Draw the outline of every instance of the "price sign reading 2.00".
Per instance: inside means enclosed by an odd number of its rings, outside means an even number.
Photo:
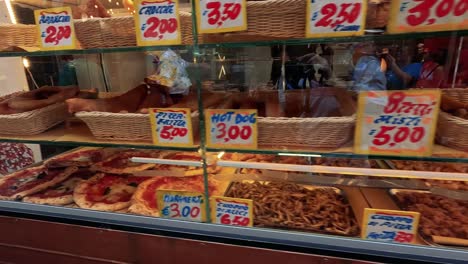
[[[340,36],[362,35],[364,33],[365,17],[367,6],[367,1],[359,0],[340,0],[336,1],[324,0],[307,0],[306,33],[306,37],[313,37]]]
[[[152,108],[150,111],[150,117],[153,140],[154,144],[158,145],[173,146],[193,146],[193,140],[191,120],[191,113],[189,108]]]
[[[216,196],[212,196],[210,199],[211,216],[213,223],[228,225],[241,226],[253,226],[253,201],[248,199],[243,199],[226,197]]]
[[[177,44],[181,44],[180,26],[177,0],[137,0],[135,3],[135,12],[134,16],[137,40],[138,46],[160,45]]]
[[[244,109],[240,110],[224,109],[206,109],[205,111],[207,146],[209,147],[220,148],[257,148],[257,110],[252,110]]]
[[[421,90],[419,91],[375,91],[363,92],[359,94],[359,105],[356,130],[355,135],[355,152],[361,154],[403,155],[424,156],[431,155],[440,101],[440,90]]]
[[[35,10],[35,17],[39,35],[41,48],[44,50],[52,50],[75,49],[75,37],[71,14],[71,9],[68,7],[62,7],[60,8],[55,8],[39,10]]]
[[[392,15],[389,22],[388,29],[390,33],[396,33],[430,31],[459,30],[464,29],[468,29],[468,0],[398,0],[396,1],[392,1],[392,5],[391,9]]]
[[[196,4],[198,28],[199,33],[215,33],[239,31],[246,30],[247,28],[246,0],[197,0]]]
[[[206,220],[205,207],[205,196],[201,193],[181,191],[161,190],[157,190],[156,197],[157,195],[157,202],[161,217],[192,221],[203,222]]]

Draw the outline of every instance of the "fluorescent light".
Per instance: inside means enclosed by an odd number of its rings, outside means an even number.
[[[15,14],[13,10],[13,8],[11,4],[11,0],[5,0],[6,7],[12,24],[17,24],[17,22]]]
[[[22,61],[25,68],[29,68],[30,67],[30,63],[28,59],[27,58],[23,58]]]
[[[314,157],[318,158],[323,156],[319,154],[309,154],[293,153],[278,153],[278,155],[283,156],[292,156],[309,157]]]

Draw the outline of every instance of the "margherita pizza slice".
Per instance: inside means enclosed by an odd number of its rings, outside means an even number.
[[[70,175],[78,170],[77,167],[69,167],[65,169],[48,169],[42,166],[22,170],[6,176],[0,179],[0,199],[9,200],[21,199],[25,196],[39,192],[57,184],[67,179]]]
[[[182,172],[186,176],[190,176],[203,175],[203,169],[200,165],[199,167],[195,166],[171,165],[163,164],[155,166],[155,170],[165,171]],[[202,160],[200,154],[196,152],[177,152],[175,153],[169,153],[163,156],[166,159],[178,160],[195,161],[199,161],[201,165]],[[208,168],[208,173],[213,174],[211,173],[215,173],[220,169],[213,165],[209,165]]]
[[[79,150],[59,155],[45,161],[45,166],[51,168],[60,168],[72,166],[83,167],[87,167],[101,160],[103,152],[101,148],[84,148]]]
[[[152,216],[159,216],[159,212],[157,204],[156,193],[157,190],[174,190],[196,192],[204,193],[204,181],[203,176],[180,177],[155,177],[152,179],[146,181],[139,185],[135,193],[132,198],[132,203],[129,209],[130,213]],[[212,195],[218,195],[218,189],[216,184],[210,180],[209,183],[209,193]]]
[[[126,150],[112,155],[104,160],[91,166],[91,170],[96,171],[107,173],[118,174],[128,174],[153,168],[157,164],[136,163],[131,161],[131,157],[156,158],[160,158],[160,152],[152,150]]]
[[[76,185],[83,180],[86,180],[93,176],[96,173],[91,171],[86,168],[83,168],[70,175],[68,179],[56,185],[45,190],[29,196],[23,198],[23,201],[32,203],[54,205],[65,205],[73,203],[73,192]]]
[[[82,182],[78,183],[74,190],[73,197],[76,204],[82,208],[106,211],[118,211],[128,207],[132,196],[136,190],[138,185],[144,181],[149,179],[149,177],[126,176],[113,174],[99,173],[90,179]]]

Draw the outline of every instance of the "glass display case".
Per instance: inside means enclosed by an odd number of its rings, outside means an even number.
[[[324,1],[274,0],[252,1],[225,0],[175,1],[80,0],[74,1],[0,0],[0,211],[2,215],[43,219],[53,222],[96,223],[126,230],[130,227],[145,232],[157,231],[194,236],[202,240],[245,244],[304,252],[332,252],[373,261],[413,261],[441,263],[465,263],[468,258],[468,50],[466,19],[468,15],[466,1]]]

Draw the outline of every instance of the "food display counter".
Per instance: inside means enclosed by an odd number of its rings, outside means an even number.
[[[10,64],[16,69],[0,72],[0,232],[7,235],[0,239],[0,262],[29,263],[34,259],[41,263],[145,263],[151,260],[166,263],[188,263],[292,261],[301,263],[465,263],[468,258],[468,96],[466,24],[459,18],[468,15],[465,1],[455,1],[452,7],[441,1],[325,1],[267,0],[131,1],[109,0],[51,1],[17,0],[0,2],[0,12],[7,14],[0,25],[0,65],[6,69]],[[434,12],[416,19],[415,15],[421,6]],[[26,144],[37,144],[42,154],[33,153]]]

